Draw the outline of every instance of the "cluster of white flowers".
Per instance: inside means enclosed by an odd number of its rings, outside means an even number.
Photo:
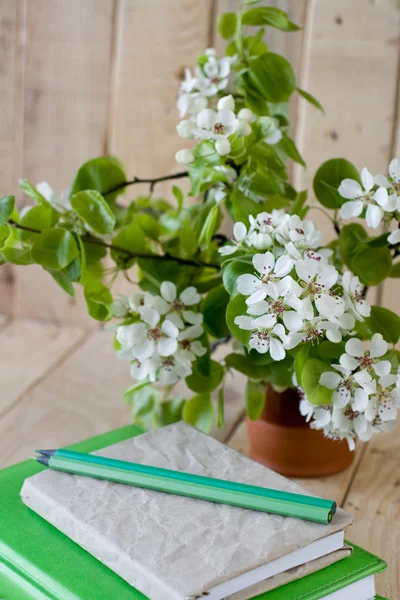
[[[300,410],[315,429],[322,429],[326,436],[333,439],[347,439],[350,448],[354,450],[354,440],[357,436],[363,441],[368,441],[374,433],[381,431],[392,431],[396,422],[397,412],[400,407],[400,374],[391,374],[391,363],[386,360],[378,360],[387,353],[387,345],[381,334],[374,334],[369,349],[366,349],[362,341],[354,337],[346,343],[345,352],[340,358],[339,365],[331,365],[336,370],[323,373],[320,378],[320,385],[332,390],[332,404],[316,406],[308,402],[306,396],[301,400]]]
[[[178,96],[177,107],[182,118],[187,114],[195,118],[199,112],[208,106],[208,98],[216,95],[227,88],[232,63],[236,60],[236,56],[219,58],[216,56],[216,52],[214,48],[208,48],[202,57],[206,60],[201,61],[201,65],[197,66],[195,70],[195,76],[193,77],[189,69],[185,69],[185,78],[180,86]]]
[[[203,315],[188,308],[199,304],[201,297],[194,286],[188,287],[178,297],[176,287],[172,282],[162,282],[159,296],[144,292],[134,293],[130,298],[122,296],[112,304],[113,315],[129,322],[118,325],[116,336],[119,345],[118,356],[131,362],[131,374],[134,379],[143,380],[148,377],[150,381],[158,381],[162,384],[171,385],[192,373],[191,363],[198,357],[205,354],[206,350],[198,339],[203,333]]]
[[[378,228],[382,220],[389,221],[398,213],[400,213],[400,159],[395,158],[391,162],[388,169],[389,177],[382,175],[373,176],[366,167],[362,170],[361,175],[362,187],[358,181],[351,179],[344,179],[341,183],[338,190],[340,195],[349,201],[343,204],[340,210],[341,217],[345,219],[359,217],[365,208],[366,210],[365,216],[367,225],[372,228]],[[389,235],[388,241],[392,244],[400,242],[400,232],[397,231]]]
[[[234,134],[238,136],[246,136],[251,134],[251,127],[250,122],[253,115],[248,109],[241,109],[236,117],[235,111],[235,102],[233,96],[229,95],[219,99],[217,105],[217,111],[207,108],[202,109],[194,118],[181,121],[177,127],[177,132],[182,138],[187,139],[209,140],[214,143],[216,152],[223,157],[231,152],[231,143],[229,137]],[[177,152],[175,157],[177,162],[181,164],[188,164],[194,160],[194,156],[192,150],[184,149]]]
[[[264,250],[276,245],[285,246],[287,251],[293,258],[298,259],[302,257],[301,252],[307,249],[318,249],[322,243],[322,233],[316,229],[314,223],[308,219],[303,221],[296,215],[290,215],[283,210],[274,209],[271,213],[261,212],[255,217],[249,215],[250,228],[241,222],[235,223],[233,230],[232,244],[223,245],[218,251],[224,256],[233,254],[241,247],[246,249],[253,248],[260,250]],[[330,256],[331,251],[321,251],[326,257]]]
[[[268,247],[273,245],[274,253],[268,251],[263,254],[254,254],[252,261],[254,269],[252,273],[240,275],[237,281],[237,291],[246,296],[247,314],[235,317],[235,323],[241,329],[251,331],[249,346],[261,353],[270,352],[272,358],[277,361],[284,359],[287,350],[292,349],[302,342],[312,342],[324,338],[336,343],[351,332],[357,320],[361,320],[370,314],[370,307],[363,298],[359,279],[346,272],[342,277],[329,260],[332,254],[326,250],[316,250],[323,240],[311,221],[301,221],[298,216],[283,215],[277,210],[273,216],[263,212],[251,221],[249,239],[255,234],[258,241],[265,235],[264,243]],[[235,224],[235,239],[237,244],[244,242],[237,239],[245,235],[245,224]],[[255,221],[258,225],[258,231],[253,229]],[[260,233],[260,226],[268,228]]]

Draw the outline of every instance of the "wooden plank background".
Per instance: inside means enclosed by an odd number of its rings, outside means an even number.
[[[16,192],[18,179],[23,176],[35,182],[47,180],[58,193],[70,186],[76,167],[87,158],[106,153],[117,154],[125,164],[130,175],[146,176],[166,174],[175,170],[174,155],[180,144],[175,128],[178,118],[175,106],[177,87],[185,66],[194,64],[196,57],[205,47],[214,46],[221,52],[224,44],[216,35],[215,18],[219,12],[238,9],[241,0],[87,0],[0,0],[0,84],[3,92],[0,116],[0,195]],[[292,100],[292,131],[308,165],[307,170],[291,165],[292,180],[300,189],[310,187],[314,171],[322,161],[335,156],[346,156],[360,168],[366,165],[374,172],[384,171],[391,157],[399,153],[399,66],[400,62],[399,5],[396,0],[276,0],[263,3],[283,8],[302,28],[301,32],[287,34],[269,29],[266,37],[270,48],[287,56],[293,63],[299,83],[320,99],[326,110],[322,115],[298,97]],[[20,268],[5,266],[0,269],[0,311],[9,315],[85,324],[89,323],[81,292],[72,300],[38,267]],[[384,304],[396,309],[394,280],[387,284],[381,299]],[[316,210],[310,214],[331,237],[330,223],[322,213]],[[158,194],[169,194],[170,185],[165,184],[156,189]],[[21,205],[29,200],[19,197]]]

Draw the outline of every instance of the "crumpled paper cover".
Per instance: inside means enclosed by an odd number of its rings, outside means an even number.
[[[152,600],[193,600],[206,594],[214,586],[347,527],[354,519],[339,508],[331,524],[326,525],[219,504],[55,471],[49,469],[26,480],[20,493],[24,503]],[[108,457],[298,493],[310,494],[301,487],[183,422],[179,422],[110,446],[94,453]],[[254,592],[245,591],[234,595],[234,600],[248,600]],[[283,585],[278,576],[275,586]],[[257,589],[257,593],[267,589],[267,581],[263,589]]]

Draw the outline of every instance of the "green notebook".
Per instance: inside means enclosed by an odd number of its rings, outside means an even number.
[[[24,505],[19,495],[24,479],[46,468],[32,461],[26,461],[0,471],[0,600],[146,600],[145,596],[130,586],[117,575]],[[317,600],[353,582],[383,570],[386,566],[384,561],[355,546],[353,555],[318,572],[261,595],[256,600]],[[69,447],[84,452],[90,452],[140,434],[144,430],[132,425],[96,437]],[[375,600],[386,600],[377,596]]]

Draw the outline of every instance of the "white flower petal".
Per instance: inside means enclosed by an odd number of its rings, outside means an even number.
[[[180,299],[185,305],[186,306],[190,306],[196,304],[197,304],[201,301],[201,297],[197,290],[194,286],[190,286],[185,289],[180,295]]]
[[[260,282],[254,275],[248,274],[243,274],[238,277],[237,282],[237,289],[241,294],[246,295],[251,295],[259,288]]]
[[[352,338],[346,343],[345,347],[346,353],[353,357],[359,357],[363,356],[364,352],[364,346],[361,340],[360,340],[356,338]]]
[[[373,188],[374,184],[374,179],[372,175],[365,166],[362,170],[361,174],[361,178],[364,189],[368,192]]]
[[[196,123],[198,128],[203,129],[211,129],[217,121],[217,114],[211,109],[207,108],[199,112],[197,116]]]
[[[155,327],[159,321],[160,317],[159,313],[147,306],[142,306],[139,310],[142,320],[146,323],[151,327]]]
[[[277,319],[276,315],[271,314],[267,314],[255,319],[254,319],[253,323],[255,327],[260,328],[268,328],[266,329],[272,328],[275,324]]]
[[[179,339],[186,339],[191,340],[195,339],[199,337],[203,334],[204,330],[202,326],[200,325],[193,325],[189,327],[184,331],[179,333]]]
[[[338,189],[340,195],[344,198],[352,200],[361,197],[363,192],[361,187],[359,183],[355,180],[349,179],[347,178],[342,181]]]
[[[377,363],[373,365],[373,369],[375,373],[379,376],[383,376],[389,374],[391,370],[391,364],[389,361],[385,360]]]
[[[215,143],[215,149],[217,153],[221,156],[225,156],[229,154],[231,150],[231,146],[230,141],[226,138],[222,138],[224,139],[218,139]]]
[[[359,364],[357,360],[351,356],[347,354],[342,354],[339,360],[342,367],[349,371],[352,371],[358,368]]]
[[[253,319],[252,317],[244,316],[236,316],[234,320],[234,322],[240,329],[247,330],[254,330]]]
[[[275,361],[279,361],[284,359],[286,355],[286,352],[281,342],[275,339],[276,338],[271,338],[270,345],[270,352],[271,356]]]
[[[350,391],[344,388],[342,388],[342,389],[334,391],[332,395],[332,402],[335,407],[340,409],[345,407],[348,403],[350,399]]]
[[[178,314],[179,313],[174,312],[166,316],[166,320],[168,320],[172,322],[178,329],[183,329],[184,327],[184,323],[182,319]]]
[[[199,313],[189,310],[183,310],[182,313],[183,318],[189,323],[193,325],[201,325],[203,322],[203,314],[199,312]]]
[[[246,236],[247,230],[245,225],[241,222],[237,222],[234,224],[233,231],[233,235],[235,240],[239,242],[243,241]]]
[[[176,338],[168,337],[163,337],[158,342],[157,349],[160,356],[169,356],[175,353],[178,347],[178,342]]]
[[[387,342],[382,338],[384,337],[380,334],[374,334],[371,341],[370,348],[370,355],[374,358],[380,357],[384,355],[387,351]]]
[[[395,244],[400,243],[400,229],[398,229],[391,233],[390,233],[387,239],[390,244]]]
[[[166,301],[171,303],[172,302],[176,299],[177,295],[176,287],[174,283],[167,281],[165,281],[161,283],[160,290],[161,295]]]
[[[386,176],[380,175],[376,175],[375,178],[375,184],[381,187],[388,188],[392,187],[389,181]]]
[[[351,201],[343,204],[340,209],[340,214],[343,219],[347,219],[357,217],[361,215],[364,205],[362,201]]]
[[[226,256],[231,255],[236,252],[237,252],[238,248],[238,246],[228,245],[224,245],[218,249],[219,254],[223,255],[221,256]]]
[[[321,294],[321,296],[315,299],[315,305],[320,314],[326,316],[332,316],[335,311],[337,304],[337,302],[335,298],[326,294]]]
[[[137,357],[141,362],[143,359],[150,358],[154,353],[155,349],[155,345],[153,341],[147,339],[142,342],[134,347],[133,351],[136,359]]]
[[[332,372],[326,372],[322,373],[319,380],[319,384],[329,389],[336,389],[342,380],[341,376],[336,373]]]
[[[268,286],[263,286],[262,288],[257,290],[246,299],[246,304],[249,305],[260,302],[260,301],[264,300],[267,294],[268,290]]]
[[[291,332],[297,332],[302,328],[304,323],[302,318],[297,312],[293,311],[285,311],[283,314],[283,321],[287,329]]]
[[[367,408],[369,399],[368,395],[365,391],[360,388],[357,388],[354,392],[354,400],[352,406],[353,410],[360,412],[365,410]]]
[[[270,252],[266,252],[265,254],[255,254],[252,260],[253,265],[257,271],[261,274],[267,274],[272,271],[275,263],[275,259],[274,255]]]
[[[381,187],[373,194],[373,198],[383,209],[388,203],[388,194],[387,190],[383,187]]]
[[[179,330],[177,326],[170,320],[166,319],[163,323],[161,327],[162,332],[166,335],[172,338],[177,338],[179,334]]]
[[[154,296],[152,299],[152,307],[155,311],[161,315],[164,315],[170,310],[171,306],[166,300],[160,296]]]
[[[396,182],[400,182],[400,160],[399,158],[395,158],[390,162],[389,169],[389,174],[392,179]]]
[[[289,256],[285,255],[284,255],[277,259],[274,270],[274,272],[276,276],[282,278],[286,276],[292,270],[293,266],[293,261]]]
[[[377,205],[369,204],[366,213],[366,222],[368,226],[369,227],[374,228],[378,228],[381,222],[382,217],[383,213],[382,209],[378,206]]]

